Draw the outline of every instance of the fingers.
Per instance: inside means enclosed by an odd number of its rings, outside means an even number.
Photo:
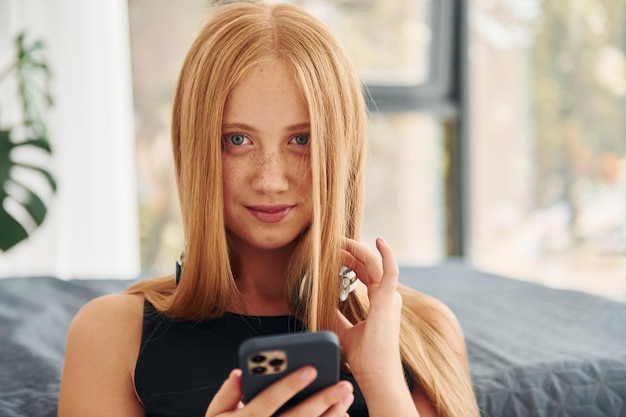
[[[271,415],[297,393],[314,381],[317,375],[316,369],[310,366],[306,366],[291,373],[265,389],[247,404],[246,408],[257,410],[260,415]]]
[[[381,280],[383,272],[380,257],[374,252],[362,244],[351,239],[346,238],[343,243],[342,258],[344,265],[354,271],[359,279],[368,286],[375,285]]]
[[[398,281],[399,269],[394,255],[391,249],[381,237],[376,240],[376,247],[380,255],[369,249],[366,246],[351,239],[346,238],[343,243],[342,258],[345,265],[356,273],[358,278],[369,287],[381,285],[387,288],[391,288],[395,291]]]
[[[321,417],[349,417],[349,414],[347,414],[347,410],[349,407],[349,405],[346,406],[341,404],[337,404],[322,415]],[[354,399],[353,395],[352,395],[349,400],[350,404],[352,403]]]
[[[354,400],[353,387],[348,381],[341,381],[330,387],[324,389],[318,392],[287,412],[282,414],[281,417],[311,416],[332,417],[341,417],[345,416],[347,411]]]
[[[383,279],[381,283],[381,287],[384,286],[395,291],[397,287],[399,274],[399,268],[392,250],[382,238],[378,238],[376,241],[376,246],[382,257],[382,264],[383,274],[386,279]]]
[[[241,389],[241,369],[234,369],[230,374],[227,380],[223,384],[211,402],[204,417],[211,417],[225,412],[234,410],[240,407],[242,394]]]
[[[270,386],[258,395],[244,407],[240,400],[242,395],[241,388],[241,370],[237,369],[233,370],[211,402],[204,417],[231,416],[267,416],[272,415],[292,397],[311,383],[317,376],[317,371],[312,366],[306,366],[293,372]],[[346,381],[341,381],[316,393],[301,403],[281,415],[285,417],[308,416],[337,417],[344,417],[354,398],[352,385]]]
[[[348,347],[349,343],[345,335],[355,326],[338,310],[336,310],[337,319],[336,324],[335,331],[344,349]]]

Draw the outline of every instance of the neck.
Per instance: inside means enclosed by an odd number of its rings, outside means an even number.
[[[236,279],[239,290],[242,296],[240,303],[231,305],[231,311],[243,314],[264,316],[275,315],[285,315],[290,313],[285,293],[287,270],[296,245],[295,243],[280,248],[268,250],[251,247],[237,241],[237,250],[240,261],[239,273]]]

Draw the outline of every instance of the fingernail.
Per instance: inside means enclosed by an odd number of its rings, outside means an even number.
[[[379,240],[382,244],[387,245],[386,241],[381,237],[378,237]]]

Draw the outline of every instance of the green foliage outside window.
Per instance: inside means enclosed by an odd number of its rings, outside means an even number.
[[[542,17],[535,24],[536,36],[532,53],[532,71],[534,75],[532,108],[535,122],[535,174],[537,179],[534,201],[536,207],[546,207],[561,201],[565,202],[571,213],[569,224],[573,244],[584,239],[579,228],[582,205],[600,190],[619,182],[619,161],[626,155],[625,124],[623,115],[626,108],[626,63],[623,52],[626,35],[624,2],[612,0],[588,0],[584,1],[546,1],[542,3]]]

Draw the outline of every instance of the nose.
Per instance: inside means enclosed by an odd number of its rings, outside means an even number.
[[[255,160],[255,174],[252,183],[253,188],[257,191],[267,194],[273,194],[282,192],[287,190],[289,185],[288,174],[288,163],[284,155],[279,151],[269,153],[265,153]]]

